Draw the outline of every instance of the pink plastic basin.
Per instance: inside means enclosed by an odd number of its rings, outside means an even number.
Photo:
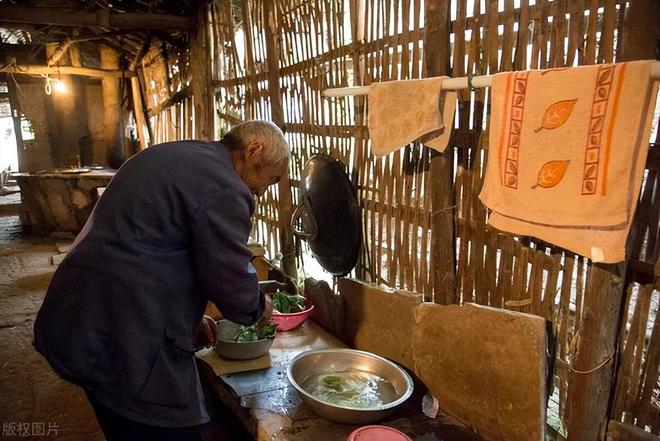
[[[289,331],[294,330],[300,327],[305,321],[309,316],[314,307],[313,303],[308,303],[306,310],[296,313],[284,314],[273,312],[271,319],[277,326],[277,331]]]
[[[357,429],[351,433],[347,439],[347,441],[413,441],[407,435],[395,429],[386,426],[376,425],[372,425],[370,426],[365,426]]]

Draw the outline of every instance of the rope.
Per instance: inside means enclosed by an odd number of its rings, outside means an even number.
[[[607,357],[603,361],[593,368],[588,370],[580,370],[576,369],[573,367],[571,362],[568,363],[569,370],[577,374],[590,374],[595,372],[599,370],[608,364],[613,358],[615,354],[614,355],[614,352]]]

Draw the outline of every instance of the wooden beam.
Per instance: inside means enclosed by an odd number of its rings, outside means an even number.
[[[99,9],[95,11],[89,11],[80,9],[51,7],[36,7],[0,4],[0,23],[15,23],[49,25],[68,26],[78,27],[83,26],[93,27],[98,26],[117,29],[152,30],[181,30],[192,29],[195,23],[194,18],[167,14],[143,13],[127,13],[111,12],[107,9]]]
[[[456,282],[455,265],[456,260],[455,249],[455,238],[453,174],[453,146],[449,145],[444,153],[436,155],[431,161],[430,168],[431,193],[433,214],[431,220],[431,260],[433,291],[433,302],[443,304],[451,304],[455,302],[456,290],[455,286]],[[427,20],[424,39],[426,70],[425,77],[433,77],[449,74],[449,39],[450,19],[449,12],[450,2],[446,0],[430,0],[424,3],[426,8],[425,15]]]
[[[91,68],[67,66],[51,67],[40,65],[9,65],[0,68],[0,72],[29,75],[50,75],[55,76],[60,75],[77,75],[101,78],[118,78],[122,76],[122,71],[115,69],[95,69]],[[129,77],[136,76],[134,72],[123,71],[123,77]]]
[[[271,108],[272,122],[284,130],[285,122],[281,99],[279,64],[279,32],[276,22],[276,12],[274,2],[266,1],[263,4],[264,14],[267,24],[265,31],[266,48],[268,68],[268,86]],[[290,224],[290,220],[293,212],[292,192],[288,174],[284,174],[278,185],[279,202],[278,204],[279,234],[281,246],[280,252],[283,254],[282,267],[286,275],[297,278],[297,270],[295,261],[296,253],[294,239]]]
[[[59,44],[51,54],[48,58],[47,63],[48,67],[55,65],[59,61],[69,48],[73,42],[68,38],[67,38]]]
[[[186,87],[172,95],[166,100],[162,103],[156,107],[152,108],[148,110],[147,115],[149,117],[156,115],[170,107],[175,104],[180,102],[189,97],[192,96],[192,90],[190,86],[186,86]]]

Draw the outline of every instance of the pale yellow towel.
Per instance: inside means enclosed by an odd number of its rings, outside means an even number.
[[[423,144],[440,152],[444,151],[449,141],[456,102],[456,91],[441,91],[442,82],[447,77],[427,78],[429,79],[395,81],[370,84],[368,95],[368,124],[373,154],[378,156],[388,154],[403,147],[418,138]]]
[[[657,87],[650,79],[650,61],[635,62],[574,68],[501,74],[494,78],[487,173],[480,198],[492,211],[488,222],[497,228],[517,234],[534,236],[600,262],[614,263],[625,259],[625,244],[639,194],[647,153]]]

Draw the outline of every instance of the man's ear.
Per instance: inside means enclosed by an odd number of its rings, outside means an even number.
[[[248,158],[253,160],[261,156],[263,149],[263,145],[260,141],[256,140],[251,140],[246,147],[246,159]]]

